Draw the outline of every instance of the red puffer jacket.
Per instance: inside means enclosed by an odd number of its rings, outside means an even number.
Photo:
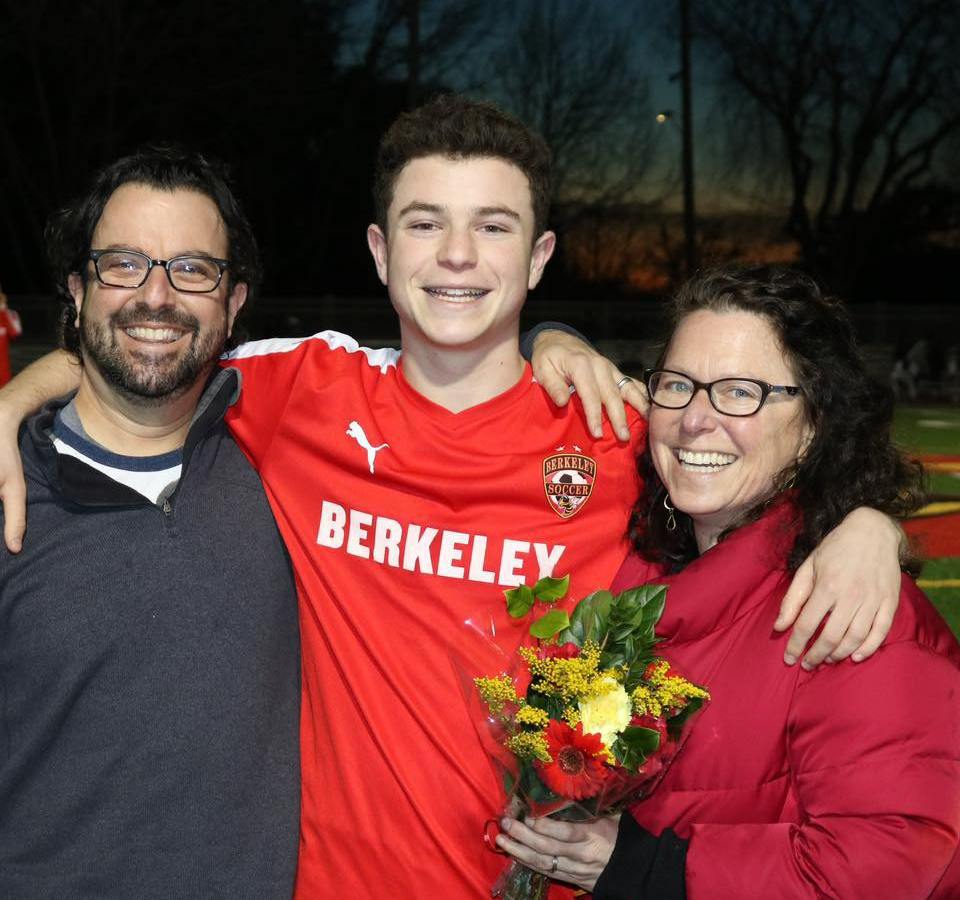
[[[960,888],[960,646],[924,595],[906,578],[894,625],[882,648],[867,662],[823,665],[811,674],[782,662],[787,638],[772,629],[789,577],[782,566],[789,509],[782,506],[755,524],[742,528],[667,581],[670,586],[658,633],[667,638],[660,649],[686,676],[708,687],[713,699],[693,725],[689,740],[652,796],[631,810],[641,825],[657,835],[668,826],[690,841],[686,866],[688,900],[814,898],[906,900],[913,898],[959,899]],[[656,578],[656,569],[635,557],[626,561],[614,584],[615,591]]]

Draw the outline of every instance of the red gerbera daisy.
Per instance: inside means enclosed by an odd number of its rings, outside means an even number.
[[[551,720],[545,732],[552,762],[544,763],[539,761],[535,764],[544,783],[556,794],[571,799],[581,799],[595,796],[602,786],[605,775],[605,766],[598,754],[603,754],[604,746],[598,734],[584,734],[580,722],[575,729],[561,721]]]

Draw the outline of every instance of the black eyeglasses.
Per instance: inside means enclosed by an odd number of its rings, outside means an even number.
[[[714,409],[721,414],[732,416],[750,416],[757,413],[771,394],[783,394],[792,397],[802,392],[798,386],[774,385],[750,378],[727,378],[708,383],[700,382],[683,373],[667,370],[647,370],[643,375],[651,402],[661,407],[671,409],[681,409],[688,406],[696,392],[701,389],[705,390]]]
[[[145,283],[153,267],[158,265],[164,268],[170,285],[178,291],[189,293],[208,293],[217,289],[229,261],[205,256],[179,256],[168,260],[152,259],[145,254],[136,251],[118,250],[91,250],[88,257],[94,264],[98,280],[105,286],[124,288],[138,288]]]

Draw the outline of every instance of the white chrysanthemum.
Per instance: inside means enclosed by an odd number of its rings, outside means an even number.
[[[584,733],[592,733],[599,734],[605,746],[609,749],[617,736],[630,723],[632,716],[632,702],[624,687],[613,677],[607,676],[603,681],[604,691],[586,698],[578,704]]]

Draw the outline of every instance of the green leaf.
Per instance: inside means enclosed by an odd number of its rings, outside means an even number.
[[[613,596],[609,591],[601,590],[589,595],[578,603],[570,618],[569,630],[560,636],[561,642],[569,640],[581,647],[586,640],[601,641],[607,631],[607,627]]]
[[[541,693],[530,687],[526,698],[529,705],[545,711],[551,719],[562,719],[565,705],[562,699],[554,696]]]
[[[613,651],[605,650],[601,655],[599,665],[601,670],[618,667],[628,664],[630,658],[625,651],[615,647]]]
[[[557,640],[558,644],[573,643],[582,648],[583,640],[583,632],[582,623],[578,624],[571,621],[571,625],[557,636]]]
[[[556,578],[548,576],[537,581],[532,590],[534,595],[539,602],[548,603],[554,603],[562,598],[566,595],[569,585],[569,574],[561,578]]]
[[[630,771],[635,771],[645,762],[649,755],[658,749],[660,740],[659,733],[655,730],[638,726],[627,726],[619,736],[617,749],[621,752],[616,754],[621,763]]]
[[[650,599],[643,608],[642,620],[644,625],[652,627],[658,622],[662,615],[665,606],[666,594],[665,589]]]
[[[677,741],[680,737],[684,726],[688,719],[701,709],[704,703],[703,698],[691,698],[687,703],[675,716],[667,719],[668,734]]]
[[[526,585],[522,585],[513,589],[504,590],[504,594],[507,602],[507,609],[509,614],[515,618],[520,618],[529,613],[534,604],[534,592]]]
[[[667,587],[664,585],[649,585],[642,587],[643,596],[639,599],[644,611],[644,620],[651,620],[655,624],[660,618],[664,608],[667,592]]]
[[[652,648],[636,654],[632,659],[632,663],[624,681],[624,688],[629,694],[642,682],[644,674],[649,663],[655,658],[655,654]]]
[[[666,587],[658,585],[649,585],[624,591],[613,600],[610,610],[606,639],[603,648],[610,659],[604,659],[604,664],[614,665],[629,662],[639,653],[655,644],[654,626],[661,616],[664,606]]]
[[[540,639],[545,640],[551,638],[569,626],[570,622],[567,612],[563,610],[552,610],[537,620],[531,625],[530,630],[531,635]]]
[[[663,585],[645,585],[640,587],[629,589],[621,593],[616,599],[616,606],[623,611],[623,621],[629,621],[636,625],[649,622],[655,624],[662,614],[664,606],[667,588]]]
[[[521,766],[519,776],[519,792],[521,796],[528,798],[533,802],[542,803],[548,802],[558,797],[539,779],[533,762],[524,762]]]

